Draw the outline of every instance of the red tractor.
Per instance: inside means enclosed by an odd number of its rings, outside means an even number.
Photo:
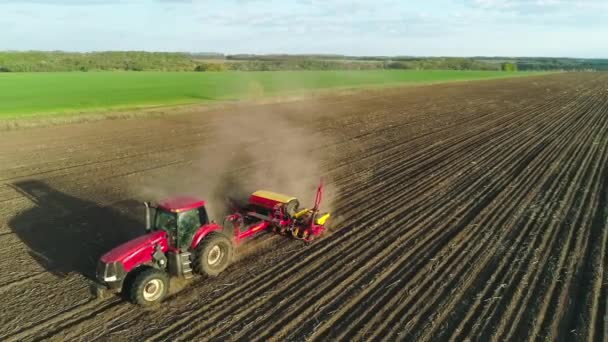
[[[100,258],[96,274],[97,281],[93,285],[93,290],[98,297],[102,297],[106,291],[121,292],[135,303],[142,305],[148,305],[160,302],[167,295],[171,277],[191,278],[194,273],[210,276],[217,276],[229,266],[233,259],[234,250],[247,239],[261,232],[269,230],[309,242],[324,232],[329,213],[319,214],[319,208],[323,192],[322,182],[318,188],[314,208],[299,210],[299,201],[293,197],[268,191],[256,191],[250,197],[247,205],[224,218],[222,225],[208,219],[204,201],[190,197],[177,197],[162,201],[155,207],[146,202],[146,234],[129,241],[109,251]],[[150,208],[156,209],[153,220]]]

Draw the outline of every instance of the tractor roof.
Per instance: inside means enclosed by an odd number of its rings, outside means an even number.
[[[178,197],[174,197],[166,199],[158,203],[158,207],[169,211],[176,212],[186,211],[192,209],[206,205],[204,201],[193,197],[187,196],[180,196]]]

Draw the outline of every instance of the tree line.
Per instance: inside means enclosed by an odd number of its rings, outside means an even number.
[[[105,71],[270,71],[293,70],[369,70],[388,69],[411,70],[501,70],[505,71],[552,70],[608,70],[608,60],[556,58],[530,58],[472,57],[468,58],[448,57],[364,57],[333,55],[226,55],[211,53],[175,53],[161,52],[121,51],[78,53],[55,51],[39,51],[17,52],[0,52],[0,72],[34,72]]]
[[[0,70],[7,72],[55,72],[78,71],[193,71],[197,64],[182,53],[138,52],[133,51],[125,52],[109,52],[75,53],[54,51],[52,52],[32,51],[30,52],[0,52]]]

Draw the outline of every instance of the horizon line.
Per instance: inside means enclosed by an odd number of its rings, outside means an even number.
[[[196,51],[174,51],[152,50],[90,50],[86,51],[80,50],[39,50],[35,49],[27,50],[17,50],[7,49],[5,50],[0,50],[0,53],[24,53],[31,52],[54,53],[64,53],[87,54],[97,53],[120,52],[133,52],[156,53],[170,53],[196,55],[197,54],[213,56],[221,56],[225,57],[232,56],[289,56],[316,57],[337,57],[360,58],[492,58],[496,59],[503,58],[509,59],[530,58],[565,59],[594,60],[608,60],[608,57],[580,57],[558,56],[528,56],[522,55],[518,56],[498,55],[410,55],[351,55],[335,53],[264,53],[260,54],[252,53],[231,53]]]

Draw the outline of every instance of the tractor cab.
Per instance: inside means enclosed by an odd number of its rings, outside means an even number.
[[[176,197],[161,201],[157,206],[153,221],[149,212],[149,205],[147,206],[148,210],[147,215],[147,230],[152,231],[166,231],[169,246],[184,251],[188,250],[191,245],[194,236],[200,227],[208,223],[208,217],[204,201],[191,197]]]

